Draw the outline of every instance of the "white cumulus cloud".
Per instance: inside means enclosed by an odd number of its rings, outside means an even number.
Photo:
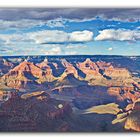
[[[29,38],[39,44],[44,43],[57,43],[72,42],[84,42],[91,41],[93,37],[93,33],[90,31],[85,30],[83,31],[76,31],[69,33],[63,31],[57,30],[45,30],[43,31],[33,32],[28,34]]]
[[[106,30],[99,31],[99,35],[94,39],[97,40],[115,40],[124,41],[128,41],[133,40],[131,41],[139,40],[140,38],[140,31],[136,30],[132,30],[118,29],[119,30],[111,29],[104,29]]]
[[[7,34],[0,34],[0,41],[4,43],[4,44],[8,44],[18,42],[32,42],[36,44],[59,44],[63,43],[86,42],[92,40],[93,36],[93,33],[89,31],[85,30],[86,31],[76,31],[69,33],[66,32],[61,30],[42,30],[44,31],[40,31],[25,33],[19,34],[21,33]]]
[[[44,43],[55,43],[55,42],[59,43],[66,42],[68,39],[68,34],[66,32],[57,30],[45,30],[43,31],[33,32],[28,34],[28,35],[30,39],[35,41],[35,42],[39,44]]]
[[[75,31],[70,34],[70,41],[80,42],[87,41],[91,41],[93,37],[93,32],[86,30],[82,31]]]

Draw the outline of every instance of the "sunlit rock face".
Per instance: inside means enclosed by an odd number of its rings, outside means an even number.
[[[99,79],[104,78],[102,77],[110,79],[113,78],[122,78],[122,79],[131,77],[131,76],[128,70],[124,68],[118,68],[112,67],[114,66],[110,63],[105,62],[101,61],[94,62],[87,58],[84,62],[80,63],[77,64],[77,67],[86,74],[86,79],[88,79],[88,80],[92,78]]]
[[[122,101],[127,99],[131,102],[134,103],[140,96],[140,94],[137,93],[137,91],[135,91],[133,86],[129,87],[109,87],[108,90],[108,94],[112,96],[116,96],[118,99],[118,100]]]
[[[43,82],[48,81],[46,82],[51,82],[55,80],[55,77],[53,75],[52,69],[49,65],[49,63],[47,59],[45,59],[40,63],[36,64],[36,66],[38,66],[42,71],[42,75],[43,76],[39,77],[39,81]]]
[[[135,76],[124,67],[116,65],[110,59],[106,61],[105,60],[95,59],[83,58],[78,56],[73,58],[66,57],[62,57],[55,59],[43,57],[37,60],[31,57],[27,59],[16,62],[16,58],[14,61],[3,61],[4,66],[8,66],[9,70],[4,74],[0,76],[0,100],[2,112],[0,114],[1,120],[6,119],[5,124],[8,122],[7,128],[11,130],[20,131],[28,130],[29,131],[35,131],[39,130],[44,131],[51,131],[64,132],[81,130],[80,126],[84,124],[89,129],[82,128],[83,131],[86,131],[98,129],[97,131],[114,131],[110,128],[113,127],[117,130],[117,125],[123,131],[139,131],[139,108],[138,101],[140,97],[140,78]],[[101,117],[102,122],[107,119],[109,127],[105,124],[100,126],[95,122],[99,122]],[[92,112],[89,114],[83,114],[82,111],[92,107],[94,107]],[[21,126],[16,125],[16,119],[17,123]],[[111,104],[109,108],[107,104]],[[13,62],[14,66],[10,64]],[[94,125],[98,126],[96,129]],[[104,118],[108,116],[108,119]],[[89,125],[93,123],[93,126]],[[14,90],[15,94],[13,96]]]
[[[82,72],[86,74],[86,78],[85,79],[89,80],[93,78],[100,78],[103,76],[99,73],[99,69],[97,65],[95,64],[97,63],[92,62],[88,57],[84,62],[78,63],[77,66]]]
[[[34,64],[30,62],[24,61],[22,62],[17,66],[12,69],[6,74],[1,78],[1,81],[5,83],[6,83],[7,86],[12,87],[17,89],[24,88],[27,86],[25,85],[30,86],[28,85],[37,86],[42,82],[50,82],[54,80],[54,78],[52,74],[52,72],[49,66],[48,67],[47,69],[45,65],[46,70],[41,70],[43,69],[45,64],[44,63],[46,62],[43,62],[37,66]]]
[[[125,127],[124,125],[125,129],[133,131],[137,131],[140,132],[140,120],[139,122],[140,118],[140,104],[139,100],[135,102],[132,108],[132,112],[130,114],[127,118],[126,122],[125,123]]]
[[[126,83],[129,81],[123,81],[130,77],[130,76],[129,72],[125,69],[121,68],[115,68],[110,64],[112,63],[108,63],[101,61],[93,62],[88,58],[83,62],[77,62],[75,65],[69,62],[65,59],[60,59],[61,63],[64,68],[64,70],[62,74],[57,77],[54,77],[52,67],[51,69],[52,64],[56,69],[58,66],[56,62],[54,66],[54,63],[50,63],[47,59],[45,59],[41,62],[36,64],[32,62],[29,62],[26,60],[20,63],[15,67],[9,70],[9,72],[1,77],[1,81],[7,85],[5,86],[13,87],[17,89],[24,88],[27,86],[25,85],[34,85],[36,86],[45,82],[52,82],[60,77],[62,77],[62,78],[66,75],[73,74],[75,78],[76,78],[79,80],[84,80],[90,82],[90,80],[96,80],[94,81],[97,85],[98,84],[102,85],[103,80],[107,80],[103,83],[110,85],[114,82],[117,84],[115,85],[121,85],[123,82]],[[81,78],[77,70],[79,69],[80,70],[86,75],[85,78]],[[115,79],[116,80],[108,82],[110,80],[117,77],[122,79],[120,81]],[[8,65],[8,64],[11,65],[8,62],[4,62]]]
[[[115,78],[118,77],[125,78],[129,78],[131,76],[128,70],[124,68],[116,68],[110,67],[106,69],[105,70],[105,75]]]
[[[1,81],[7,84],[5,85],[11,87],[18,89],[21,88],[23,88],[28,84],[38,84],[35,81],[36,78],[41,77],[42,77],[42,73],[41,69],[37,67],[32,63],[24,61],[24,62],[21,63],[17,66],[12,69],[6,74],[1,78]]]
[[[33,76],[38,77],[42,76],[42,71],[39,69],[41,68],[39,68],[32,63],[30,62],[24,61],[21,63],[13,69],[10,71],[12,75],[12,71],[14,75],[15,74],[15,75],[19,73],[15,73],[18,72],[20,73],[27,72],[28,72],[32,74]]]
[[[78,73],[75,67],[65,59],[62,59],[61,62],[62,64],[65,68],[64,74],[65,72],[68,76],[68,74],[73,74],[77,79],[78,77]]]

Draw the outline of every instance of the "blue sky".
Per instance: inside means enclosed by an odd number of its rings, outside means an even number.
[[[114,9],[74,8],[48,8],[50,9],[44,8],[9,8],[0,9],[0,56],[29,55],[99,55],[140,55],[140,17],[140,9]]]

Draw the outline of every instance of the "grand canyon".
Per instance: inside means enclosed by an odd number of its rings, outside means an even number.
[[[0,59],[0,131],[3,132],[73,132],[139,132],[140,130],[140,76],[140,56],[126,56],[104,55],[71,55],[49,56],[41,55],[43,56],[36,55],[38,56],[1,56]]]

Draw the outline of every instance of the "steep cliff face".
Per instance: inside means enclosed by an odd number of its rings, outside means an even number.
[[[43,62],[37,65],[39,66],[37,66],[34,64],[30,62],[24,61],[22,62],[18,65],[9,71],[8,73],[1,77],[1,82],[6,84],[6,86],[18,89],[23,88],[25,88],[27,84],[27,86],[32,86],[33,86],[33,87],[38,85],[44,82],[50,82],[54,80],[54,76],[52,75],[52,71],[50,67],[45,63],[47,62]]]
[[[140,93],[139,91],[139,95],[137,91],[135,91],[133,86],[129,87],[112,87],[108,88],[108,94],[112,96],[116,96],[120,101],[127,100],[129,101],[127,102],[131,102],[133,103],[140,97]]]
[[[37,78],[42,77],[42,73],[41,69],[36,66],[32,63],[30,62],[24,61],[22,62],[17,66],[11,70],[10,70],[8,74],[14,76],[20,76],[20,74],[22,74],[26,75],[27,74],[25,73],[30,74]]]
[[[132,85],[133,83],[133,87],[138,88],[139,88],[137,82],[134,84],[133,79],[131,78],[127,69],[119,68],[114,68],[111,63],[107,63],[102,61],[93,62],[88,57],[84,62],[78,63],[77,62],[74,64],[69,62],[65,59],[60,60],[61,64],[59,67],[60,70],[60,66],[64,68],[64,70],[62,74],[57,77],[54,77],[53,74],[52,68],[54,64],[53,64],[46,59],[45,59],[40,63],[35,64],[30,62],[24,61],[22,62],[0,78],[1,83],[2,83],[9,87],[17,89],[26,89],[31,87],[34,88],[43,87],[45,82],[46,83],[51,83],[52,87],[65,86],[63,87],[69,86],[73,87],[78,86],[83,86],[91,84],[92,85],[101,85],[108,86],[110,87],[108,91],[109,94],[117,96],[119,100],[123,100],[127,98],[132,100],[133,101],[137,99],[138,95],[139,92],[135,92],[135,96],[130,92],[134,90],[135,89],[127,89],[131,87],[127,84]],[[85,78],[81,78],[78,74],[77,68],[81,70],[86,76]],[[58,68],[57,63],[55,63],[56,69]],[[120,87],[123,86],[123,89]],[[115,81],[114,79],[115,76]],[[122,95],[123,92],[123,97]]]
[[[62,59],[61,62],[62,64],[65,68],[64,74],[65,72],[68,76],[68,74],[73,74],[77,79],[78,77],[78,73],[75,67],[65,59]]]
[[[102,61],[97,61],[96,64],[100,69],[104,70],[108,68],[112,68],[110,67],[114,68],[113,67],[111,63],[109,63]]]
[[[101,61],[93,62],[89,59],[87,58],[84,62],[80,63],[77,64],[77,67],[86,74],[86,79],[88,80],[93,78],[94,79],[98,79],[105,78],[107,79],[118,78],[122,79],[131,77],[131,76],[128,70],[124,68],[117,68],[113,67],[111,63],[109,63]]]
[[[6,120],[5,123],[7,129],[16,131],[20,130],[35,131],[39,130],[44,131],[71,131],[74,126],[77,131],[77,127],[74,123],[80,120],[80,122],[78,126],[78,130],[80,130],[80,124],[84,124],[83,126],[89,127],[91,131],[96,124],[96,120],[98,124],[100,119],[97,118],[101,117],[102,119],[101,126],[99,126],[98,130],[105,129],[106,125],[102,123],[106,118],[107,113],[114,114],[109,118],[107,123],[111,125],[111,128],[108,128],[109,132],[118,123],[123,126],[125,123],[125,128],[130,130],[140,131],[139,116],[140,107],[139,106],[138,101],[140,98],[140,81],[139,77],[131,76],[131,73],[127,69],[115,67],[112,62],[110,63],[102,61],[94,62],[87,58],[85,61],[81,62],[84,58],[74,60],[70,58],[62,59],[64,57],[60,57],[58,60],[54,59],[54,58],[49,61],[46,59],[33,60],[30,57],[28,61],[21,62],[10,61],[17,65],[17,66],[13,68],[13,65],[7,61],[2,61],[6,67],[10,68],[7,73],[2,75],[0,79],[0,102],[3,103],[0,112],[0,120]],[[82,111],[93,106],[93,112],[87,115],[80,114]],[[90,126],[93,121],[94,116],[95,118],[93,125],[94,126]],[[14,94],[13,95],[14,91],[21,91]],[[81,128],[85,131],[85,127]],[[106,104],[111,104],[109,106]],[[85,123],[83,120],[84,117]]]
[[[26,88],[24,87],[28,84],[36,85],[38,83],[34,81],[36,80],[36,79],[40,77],[42,77],[42,73],[41,69],[37,67],[32,63],[24,61],[25,62],[20,63],[19,65],[12,69],[6,74],[2,77],[1,76],[1,81],[6,84],[6,86],[18,89],[21,88]]]
[[[118,68],[109,67],[107,68],[106,68],[104,73],[106,73],[104,74],[113,78],[129,78],[131,76],[128,70],[124,68]]]
[[[87,82],[85,81],[81,81],[77,79],[74,75],[74,74],[71,73],[69,74],[64,73],[60,76],[62,77],[59,77],[57,81],[54,82],[56,83],[54,83],[56,87],[60,86],[67,87],[73,87],[78,86],[87,85]]]
[[[128,116],[126,121],[125,124],[124,128],[131,131],[136,131],[140,132],[140,120],[139,122],[140,118],[140,101],[138,101],[140,100],[136,101],[132,108],[132,111],[129,116]]]
[[[88,57],[84,62],[81,63],[77,63],[77,67],[84,73],[86,74],[86,78],[84,79],[91,80],[89,79],[96,78],[94,79],[98,78],[102,78],[102,76],[99,72],[99,69],[97,65],[95,64],[97,63],[92,62]]]
[[[48,60],[46,59],[40,63],[36,64],[34,64],[30,62],[24,61],[12,69],[6,74],[1,78],[7,86],[20,88],[21,87],[26,87],[23,85],[27,85],[27,83],[35,84],[41,84],[45,82],[52,82],[58,78],[59,78],[59,76],[63,78],[66,75],[73,74],[75,78],[76,78],[79,80],[83,79],[89,82],[92,79],[94,79],[97,84],[105,80],[104,82],[109,85],[110,84],[114,82],[120,82],[120,81],[111,81],[111,83],[109,83],[110,81],[108,80],[115,78],[121,79],[121,80],[120,86],[126,79],[130,78],[130,75],[127,69],[119,68],[115,68],[110,64],[112,63],[107,63],[102,61],[92,62],[88,57],[84,62],[78,63],[76,63],[76,67],[65,59],[61,59],[61,64],[64,69],[63,73],[57,77],[54,77],[53,72],[51,66],[54,65],[52,62],[50,67]],[[85,78],[81,78],[78,74],[77,68],[83,72],[86,76]],[[56,63],[55,62],[55,68],[57,69],[58,67]],[[5,62],[6,64],[12,66],[7,62]]]
[[[53,75],[51,67],[48,65],[49,63],[47,59],[43,59],[45,60],[40,63],[36,64],[42,71],[42,77],[39,77],[40,80],[38,81],[42,82],[46,82],[44,81],[50,82],[54,81],[56,79]]]
[[[32,86],[37,85],[37,82],[35,80],[43,76],[41,69],[37,67],[32,63],[24,61],[25,62],[20,63],[20,64],[9,71],[8,73],[1,77],[1,82],[6,84],[6,86],[18,89],[21,88],[26,88],[24,87],[28,84],[34,85]]]

